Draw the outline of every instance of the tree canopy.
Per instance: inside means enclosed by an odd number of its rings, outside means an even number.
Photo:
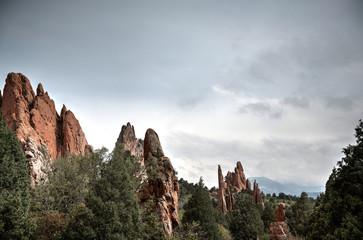
[[[14,132],[7,128],[0,110],[0,239],[27,239],[29,238],[34,225],[29,216],[30,201],[29,188],[30,179],[27,161],[23,152],[19,141],[15,135]]]
[[[363,239],[363,151],[363,122],[360,120],[358,125],[355,130],[356,145],[349,145],[343,149],[344,156],[341,161],[338,161],[337,168],[334,168],[326,184],[326,192],[318,198],[310,218],[310,228],[308,234],[309,239]]]

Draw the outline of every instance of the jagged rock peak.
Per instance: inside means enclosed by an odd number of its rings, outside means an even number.
[[[43,84],[39,83],[37,89],[37,96],[42,96],[44,94],[44,90],[42,85]]]
[[[132,125],[128,122],[127,124],[122,126],[121,131],[117,140],[117,143],[121,143],[124,145],[124,149],[130,151],[131,154],[137,157],[142,165],[144,164],[143,161],[144,161],[143,157],[144,153],[144,144],[143,140],[139,139],[137,139],[135,133],[134,126]]]
[[[117,141],[119,142],[123,142],[124,143],[130,141],[135,141],[136,139],[135,133],[134,126],[129,123],[131,122],[129,122],[125,125],[123,125],[118,139]]]
[[[146,161],[150,155],[157,158],[163,157],[164,155],[163,149],[162,149],[158,135],[153,129],[149,128],[146,132],[145,134],[144,145],[144,157]]]
[[[251,190],[251,184],[246,178],[242,165],[240,161],[238,161],[235,168],[233,172],[228,171],[224,182],[222,171],[220,165],[218,165],[218,182],[219,186],[218,195],[218,207],[224,215],[229,211],[233,210],[233,206],[235,203],[235,194],[247,188]]]
[[[48,93],[44,91],[42,84],[39,84],[37,88],[37,94],[36,96],[30,82],[22,73],[8,73],[1,103],[3,117],[7,122],[7,126],[13,130],[19,139],[25,142],[30,138],[37,147],[45,146],[49,152],[51,159],[63,156],[65,152],[80,154],[84,154],[86,144],[88,144],[83,132],[77,120],[71,112],[62,109],[62,117],[59,116],[56,110],[54,101],[49,97]],[[30,169],[40,170],[42,166]],[[41,163],[45,161],[31,160],[35,162]],[[35,176],[40,176],[40,173],[35,173]]]

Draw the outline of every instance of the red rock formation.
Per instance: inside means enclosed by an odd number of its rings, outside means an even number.
[[[123,144],[125,149],[129,151],[130,151],[131,155],[133,155],[137,157],[141,160],[143,165],[144,142],[140,139],[137,139],[135,134],[134,127],[128,121],[127,125],[123,125],[121,131],[117,140],[118,143],[122,143]]]
[[[150,166],[157,169],[158,174],[156,176],[148,174],[145,187],[143,191],[139,196],[142,203],[150,199],[154,199],[155,205],[154,210],[159,214],[163,227],[164,231],[167,236],[171,236],[173,229],[179,226],[178,205],[178,197],[179,187],[178,180],[174,173],[174,169],[169,158],[164,155],[157,133],[152,129],[148,129],[145,135],[144,144],[145,162],[145,166]]]
[[[130,151],[132,155],[142,158],[142,162],[140,172],[142,175],[142,182],[145,187],[137,193],[141,204],[142,204],[151,199],[155,204],[153,208],[160,218],[164,231],[167,236],[171,236],[173,229],[179,226],[178,205],[178,198],[179,186],[177,177],[175,175],[174,169],[169,158],[165,156],[157,134],[153,129],[148,129],[145,135],[144,141],[136,139],[134,128],[129,122],[127,125],[122,126],[121,132],[117,141],[119,143],[123,143],[125,149]],[[150,171],[152,167],[154,171]]]
[[[246,187],[247,189],[251,189],[251,183],[247,178],[246,183]]]
[[[218,165],[218,180],[219,184],[218,195],[218,209],[220,209],[223,214],[226,214],[227,212],[226,195],[227,184],[224,180],[222,172],[220,165]]]
[[[257,184],[255,179],[254,181],[253,192],[253,203],[258,204],[263,204],[261,192],[258,186],[258,182]]]
[[[2,99],[1,104],[4,119],[7,120],[7,126],[13,130],[21,141],[28,142],[28,138],[31,138],[36,147],[41,148],[49,153],[52,159],[62,156],[67,152],[78,154],[85,154],[85,148],[92,149],[88,146],[87,141],[78,121],[74,116],[72,112],[68,111],[63,106],[61,117],[57,114],[54,102],[44,90],[42,84],[38,85],[36,95],[30,83],[30,82],[25,76],[20,73],[9,73],[7,77]],[[40,169],[43,168],[38,166],[34,171],[30,176],[41,176]],[[41,179],[32,179],[35,183]],[[38,163],[41,165],[45,162],[41,161]]]
[[[275,222],[271,223],[269,226],[269,232],[270,240],[284,240],[291,239],[291,235],[289,232],[288,227],[286,223],[285,212],[285,204],[281,202],[278,206],[278,208],[275,212]]]
[[[280,203],[278,206],[278,208],[275,212],[275,222],[282,222],[280,221],[286,222],[285,213],[285,205],[284,203]]]
[[[85,150],[88,144],[85,136],[79,123],[79,122],[71,111],[66,109],[67,108],[63,105],[61,112],[60,120],[61,126],[61,134],[62,144],[60,144],[60,149],[62,150],[57,154],[63,156],[67,153],[74,153],[78,154],[80,153],[85,154]]]
[[[223,215],[227,213],[227,211],[231,211],[235,202],[235,198],[234,195],[239,192],[247,188],[249,189],[251,188],[250,183],[246,178],[241,162],[237,162],[237,165],[233,173],[228,171],[224,182],[222,171],[220,165],[218,165],[218,181],[219,185],[218,196],[218,208],[222,211]]]

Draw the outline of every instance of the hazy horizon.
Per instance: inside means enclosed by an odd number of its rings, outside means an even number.
[[[266,177],[279,182],[311,186],[324,186],[335,164],[342,158],[342,148],[355,143],[354,130],[363,115],[363,27],[363,1],[216,1],[103,1],[68,1],[56,2],[40,1],[13,1],[0,4],[0,68],[1,90],[9,72],[21,72],[30,79],[34,89],[40,81],[60,111],[63,104],[75,114],[90,144],[97,148],[104,146],[112,150],[122,126],[129,122],[134,125],[137,137],[142,138],[149,127],[158,132],[165,155],[169,157],[180,178],[196,183],[201,175],[208,187],[218,186],[217,165],[221,165],[224,176],[235,167],[237,161],[241,161],[247,176]]]

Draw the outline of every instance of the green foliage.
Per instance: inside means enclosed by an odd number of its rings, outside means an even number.
[[[228,213],[227,217],[229,224],[229,229],[234,240],[235,239],[256,239],[258,235],[263,234],[264,224],[261,219],[261,215],[258,206],[252,203],[252,196],[244,191],[242,192],[236,195],[236,202],[234,211]]]
[[[88,208],[83,204],[79,204],[78,206],[74,208],[71,214],[71,218],[62,236],[63,239],[76,240],[81,239],[90,240],[97,239],[97,237],[96,233],[93,228],[93,222],[94,216],[90,209]]]
[[[363,239],[363,163],[363,123],[360,119],[359,124],[355,129],[356,145],[349,145],[343,149],[344,157],[337,163],[338,167],[334,168],[326,184],[326,192],[318,198],[309,221],[310,222],[308,236],[309,239]]]
[[[173,231],[173,235],[170,237],[165,238],[168,240],[196,240],[203,239],[203,237],[205,234],[203,230],[198,222],[193,221],[189,223],[184,223],[178,228]]]
[[[266,202],[264,205],[264,208],[261,214],[261,220],[263,221],[264,225],[264,231],[268,233],[269,231],[269,227],[270,223],[274,222],[274,219],[275,207],[276,209],[275,204],[274,204],[270,202]]]
[[[28,166],[26,159],[19,142],[14,133],[9,129],[8,129],[0,111],[0,239],[29,239],[34,226],[33,222],[29,216],[30,200],[29,190],[28,189],[30,180]]]
[[[55,210],[47,210],[36,213],[32,213],[34,214],[33,218],[36,222],[37,226],[36,234],[36,238],[46,240],[55,239],[59,239],[67,222],[66,215],[66,214],[60,212]]]
[[[141,219],[142,223],[141,227],[142,239],[159,240],[165,239],[164,238],[164,233],[162,225],[158,217],[154,212],[153,210],[153,206],[155,205],[152,200],[148,200],[150,201],[145,202],[141,208]]]
[[[54,160],[51,169],[48,173],[48,181],[44,183],[37,185],[32,192],[33,198],[32,207],[32,211],[53,211],[55,210],[64,213],[70,213],[74,207],[81,203],[84,203],[90,188],[92,188],[99,176],[101,164],[106,155],[107,149],[104,148],[96,151],[94,153],[87,156],[77,155],[70,155],[67,157]]]
[[[138,202],[134,193],[134,185],[127,167],[131,166],[133,160],[130,154],[122,150],[124,149],[119,144],[114,150],[111,157],[102,170],[100,179],[96,181],[94,188],[91,189],[89,194],[86,199],[86,207],[90,210],[89,214],[86,214],[86,220],[91,222],[91,226],[96,235],[98,239],[138,239],[140,235],[140,214],[138,206]]]
[[[200,226],[204,233],[203,238],[208,239],[222,239],[222,236],[218,229],[217,218],[217,210],[213,207],[208,193],[204,186],[202,178],[200,178],[198,185],[189,201],[184,205],[185,212],[182,220],[184,224],[186,223],[199,222]]]
[[[306,237],[308,229],[307,230],[308,222],[309,218],[312,211],[312,204],[308,197],[307,193],[303,192],[302,192],[300,197],[297,199],[296,203],[292,205],[291,210],[292,208],[292,217],[289,219],[288,224],[292,233],[296,236]]]

